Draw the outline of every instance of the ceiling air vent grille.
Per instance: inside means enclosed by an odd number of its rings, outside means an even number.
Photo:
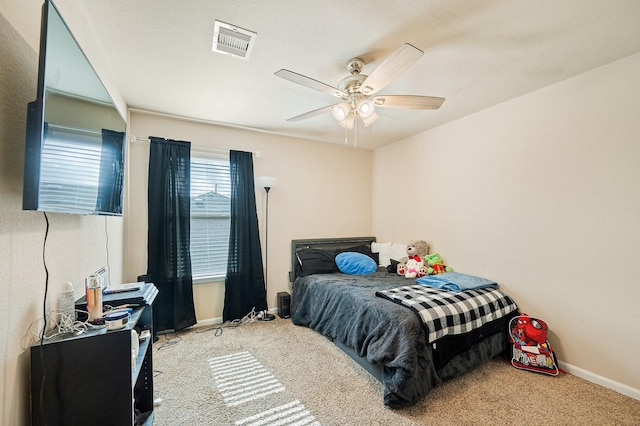
[[[212,51],[241,58],[248,59],[252,50],[257,33],[229,24],[216,20],[214,27],[214,34]]]

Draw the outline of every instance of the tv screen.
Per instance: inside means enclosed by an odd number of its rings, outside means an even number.
[[[125,137],[126,124],[97,74],[88,60],[52,1],[46,0],[43,6],[40,44],[37,99],[28,105],[23,194],[23,209],[51,212],[81,214],[122,215],[124,171]]]

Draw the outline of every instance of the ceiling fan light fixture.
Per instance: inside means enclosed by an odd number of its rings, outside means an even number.
[[[351,111],[351,108],[349,104],[345,102],[341,103],[333,106],[331,110],[333,115],[336,120],[341,121],[346,119]]]
[[[367,117],[361,117],[362,119],[362,121],[365,127],[370,125],[378,118],[378,114],[376,114],[375,112],[373,113]]]
[[[375,107],[374,103],[367,99],[363,99],[358,102],[357,106],[357,110],[359,115],[363,120],[368,118],[372,116],[375,112]]]
[[[339,120],[338,123],[343,127],[347,129],[350,129],[354,127],[355,121],[355,115],[353,114],[348,114],[343,120]]]

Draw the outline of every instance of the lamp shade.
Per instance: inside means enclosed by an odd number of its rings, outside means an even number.
[[[351,111],[351,107],[347,102],[343,102],[341,103],[333,106],[331,110],[333,115],[336,120],[341,121],[345,119]]]
[[[265,188],[269,188],[274,187],[277,183],[277,178],[275,177],[266,176],[262,176],[258,178],[258,185]]]
[[[375,108],[374,103],[367,99],[363,99],[358,102],[357,109],[359,114],[361,118],[366,119],[370,117],[374,114]]]
[[[374,113],[365,118],[366,117],[362,117],[362,119],[364,126],[368,126],[372,124],[378,117],[378,116],[374,111]]]
[[[355,115],[353,114],[348,114],[345,119],[337,121],[343,127],[349,129],[353,128],[355,121]]]

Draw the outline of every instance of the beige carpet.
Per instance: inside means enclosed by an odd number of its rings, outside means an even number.
[[[570,375],[552,377],[515,369],[498,357],[466,375],[435,387],[417,406],[400,410],[387,409],[382,402],[382,385],[325,338],[314,331],[293,325],[291,321],[278,318],[271,322],[254,322],[234,328],[224,328],[222,333],[204,328],[162,336],[154,345],[155,395],[162,400],[155,413],[154,425],[410,425],[494,424],[539,425],[545,424],[580,425],[640,425],[640,402],[608,389]],[[246,379],[251,377],[263,385],[253,388]]]

